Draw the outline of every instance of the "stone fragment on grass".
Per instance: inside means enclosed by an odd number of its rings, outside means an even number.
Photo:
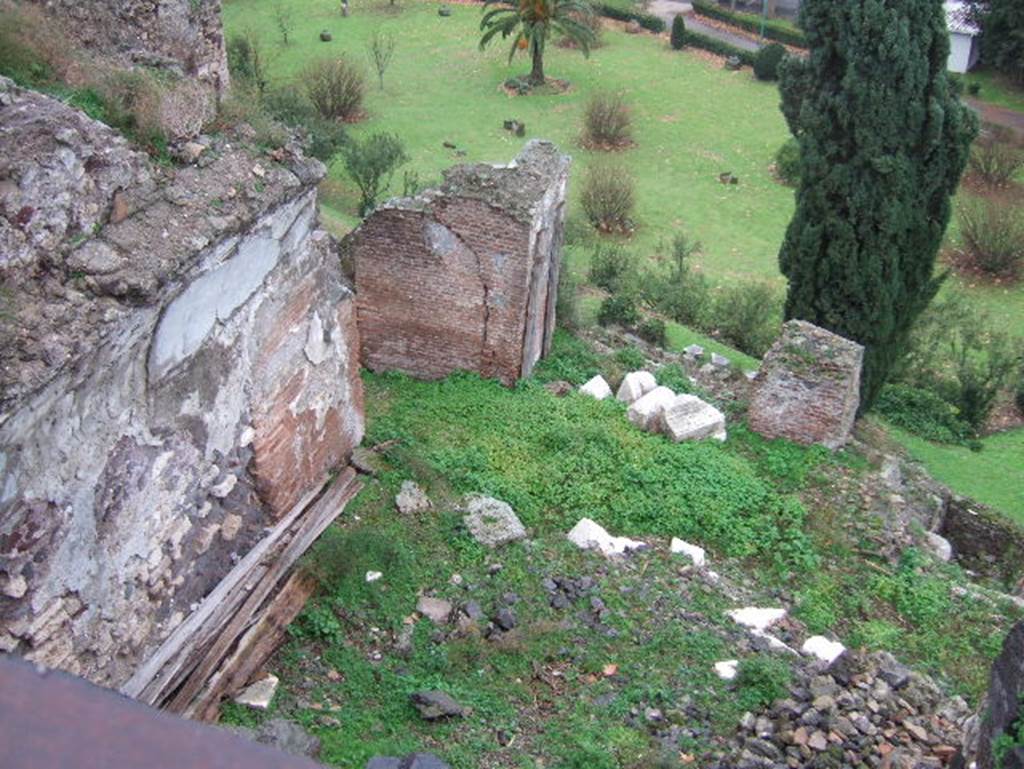
[[[659,427],[662,413],[672,402],[675,396],[672,390],[663,386],[659,386],[635,401],[628,409],[627,416],[632,423],[641,429],[648,431],[654,431]]]
[[[582,518],[567,535],[568,539],[582,549],[596,549],[608,556],[614,556],[621,555],[628,551],[646,547],[646,543],[623,537],[615,537],[610,534],[601,526],[589,518]]]
[[[738,668],[738,660],[734,659],[716,662],[714,668],[717,675],[724,680],[732,680],[736,677]]]
[[[616,394],[616,399],[627,404],[631,404],[658,386],[653,373],[643,370],[627,373]]]
[[[267,710],[275,694],[279,684],[279,678],[273,675],[267,675],[266,677],[248,686],[235,696],[234,701],[239,704],[262,710]]]
[[[421,596],[418,600],[416,610],[421,614],[429,619],[434,623],[440,625],[447,623],[451,615],[453,607],[451,603],[445,600],[427,596]]]
[[[764,632],[772,625],[786,616],[786,608],[769,608],[745,607],[743,608],[729,611],[727,615],[738,624],[758,632]]]
[[[692,344],[683,349],[684,356],[694,361],[699,360],[704,354],[704,348],[697,344]]]
[[[706,559],[706,554],[704,549],[680,539],[673,537],[670,543],[670,551],[674,554],[682,554],[688,556],[695,566],[700,567],[704,566]]]
[[[580,387],[579,391],[598,400],[604,400],[612,395],[611,389],[607,382],[601,375],[597,375]]]
[[[812,636],[807,639],[802,646],[801,650],[804,654],[815,657],[829,664],[836,660],[847,648],[841,643],[836,641],[832,641],[823,636]]]
[[[661,431],[673,441],[678,442],[685,440],[697,440],[710,437],[723,442],[726,438],[725,417],[723,413],[698,397],[690,394],[680,394],[673,399],[661,414],[660,425]]]
[[[934,554],[941,561],[948,562],[952,560],[953,554],[952,544],[947,539],[936,533],[932,532],[927,532],[925,536],[925,544],[928,550]]]
[[[383,576],[382,572],[378,571],[371,571],[366,571],[365,577],[365,582],[370,583],[377,581]]]
[[[458,717],[463,717],[466,713],[465,709],[447,693],[437,690],[416,691],[410,695],[410,701],[419,712],[423,719],[429,721]]]
[[[465,506],[466,514],[463,519],[467,528],[476,541],[490,548],[494,548],[526,537],[526,530],[519,518],[507,503],[491,497],[474,495],[469,497]]]
[[[431,502],[421,487],[413,481],[407,480],[402,483],[399,493],[395,496],[395,504],[401,514],[413,514],[427,511],[432,508]]]
[[[712,353],[711,360],[712,365],[718,368],[729,368],[731,364],[730,359],[717,353]]]

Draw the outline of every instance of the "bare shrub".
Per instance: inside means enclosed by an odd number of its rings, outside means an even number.
[[[205,125],[211,121],[215,114],[215,107],[212,93],[197,81],[185,78],[159,91],[160,98],[157,116],[158,130],[170,140],[182,140],[192,138],[200,134]]]
[[[582,207],[591,224],[603,232],[631,233],[635,227],[632,217],[635,206],[635,182],[627,170],[621,166],[601,163],[591,166],[584,178],[581,199]]]
[[[1024,211],[1013,204],[994,200],[975,199],[962,202],[959,209],[959,220],[968,262],[967,266],[994,278],[1010,278],[1018,276],[1024,264]]]
[[[969,167],[972,173],[990,187],[1002,187],[1012,182],[1017,173],[1024,169],[1024,147],[1008,128],[1000,126],[987,126],[972,146],[969,161]]]
[[[630,110],[622,94],[599,92],[593,95],[587,104],[584,115],[583,143],[591,148],[610,149],[622,148],[632,144],[632,126]]]
[[[396,45],[396,39],[391,35],[379,30],[373,34],[367,44],[367,52],[378,76],[380,90],[384,90],[384,75],[392,60]]]
[[[309,65],[302,74],[301,81],[311,102],[324,119],[352,121],[359,116],[365,91],[365,77],[361,68],[344,58],[320,60]]]

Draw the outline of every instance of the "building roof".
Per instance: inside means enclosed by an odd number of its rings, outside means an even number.
[[[969,9],[963,3],[958,0],[947,0],[944,3],[948,27],[951,33],[962,34],[972,36],[977,36],[980,32],[978,27],[971,18]]]

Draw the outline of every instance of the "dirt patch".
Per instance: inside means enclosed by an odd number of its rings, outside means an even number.
[[[513,78],[504,82],[500,87],[508,97],[531,96],[559,95],[571,92],[573,87],[570,81],[556,78],[546,78],[545,83],[539,86],[528,85],[525,76],[521,78]],[[510,85],[510,83],[521,83],[526,86],[526,90],[516,85]]]

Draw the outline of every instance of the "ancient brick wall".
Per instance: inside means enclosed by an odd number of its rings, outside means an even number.
[[[422,378],[440,378],[456,370],[468,370],[509,383],[529,374],[538,359],[548,351],[554,326],[569,161],[551,143],[534,141],[508,166],[468,165],[448,170],[443,186],[414,198],[394,200],[376,210],[352,236],[363,365],[374,370],[398,370]]]
[[[279,163],[224,144],[211,148],[205,165],[155,171],[112,132],[53,99],[14,88],[0,79],[0,278],[5,288],[0,342],[0,649],[69,670],[106,685],[119,685],[171,633],[275,521],[346,458],[362,437],[363,419],[354,298],[340,271],[335,245],[316,225],[316,184],[324,173],[321,164],[290,155]]]
[[[748,414],[750,428],[769,438],[783,438],[806,445],[819,444],[835,449],[847,441],[855,419],[859,403],[860,372],[863,358],[862,346],[805,321],[793,320],[786,323],[779,338],[765,356],[756,378]]]
[[[125,64],[134,64],[175,70],[206,84],[218,93],[227,88],[229,81],[225,44],[223,34],[220,0],[29,0],[39,5],[61,22],[66,31],[89,50],[101,56],[116,59]]]

